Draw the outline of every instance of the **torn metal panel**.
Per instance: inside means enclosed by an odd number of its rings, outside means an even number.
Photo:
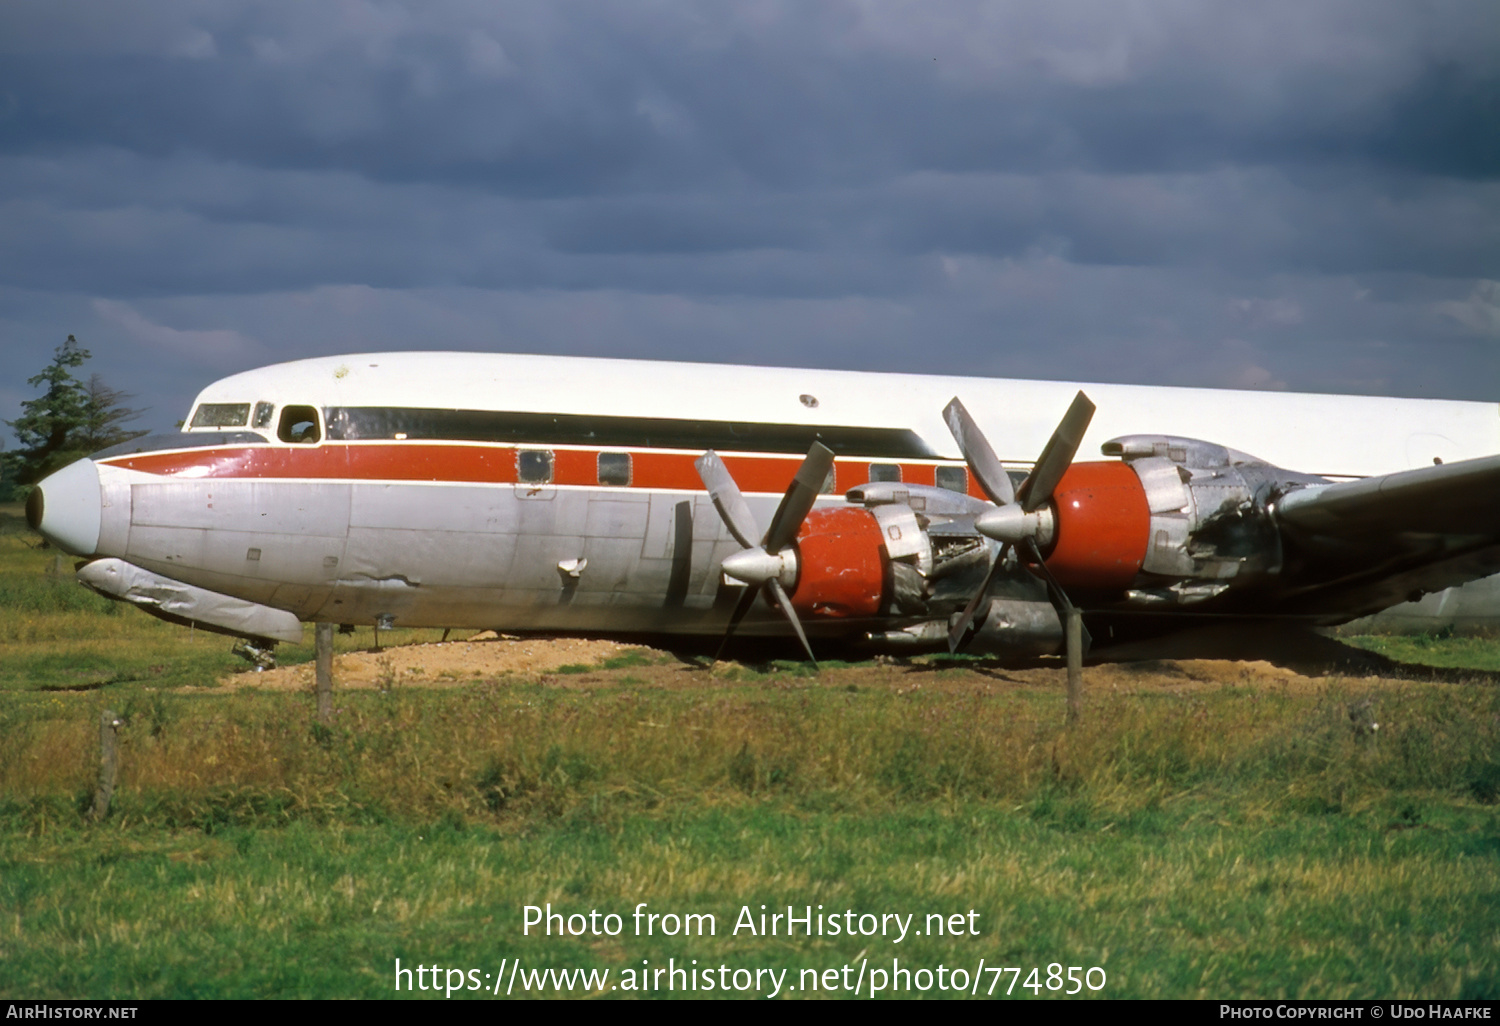
[[[173,622],[198,624],[219,633],[279,641],[298,642],[302,636],[302,624],[292,613],[195,587],[149,571],[117,558],[91,561],[77,572],[80,582],[106,597],[131,603],[154,615]]]
[[[932,569],[932,546],[915,513],[908,505],[893,503],[873,506],[869,510],[879,525],[882,542],[889,558],[893,560],[909,560],[924,574]]]
[[[1187,515],[1157,514],[1150,518],[1151,537],[1142,566],[1144,572],[1166,576],[1190,576],[1196,572],[1198,566],[1187,550],[1194,525]]]
[[[1190,500],[1184,479],[1184,471],[1176,464],[1160,457],[1146,457],[1134,460],[1131,464],[1142,484],[1151,514],[1179,513],[1187,509]]]

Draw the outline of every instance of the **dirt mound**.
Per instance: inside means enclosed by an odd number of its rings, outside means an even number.
[[[545,673],[570,665],[596,665],[634,647],[611,641],[570,638],[518,638],[487,631],[464,640],[397,647],[340,654],[334,658],[333,674],[336,686],[343,688],[369,688],[413,685],[438,686],[466,684],[508,673]],[[275,690],[300,690],[313,688],[314,666],[310,663],[259,672],[245,670],[219,682],[226,688],[252,687]]]
[[[339,654],[334,660],[334,683],[338,688],[446,687],[516,675],[543,676],[555,686],[582,687],[627,683],[666,688],[695,688],[714,678],[770,683],[798,680],[812,684],[804,669],[789,670],[776,663],[713,663],[705,658],[678,658],[644,645],[593,639],[504,636],[487,631],[464,640],[403,646]],[[1215,640],[1223,653],[1223,637],[1186,638],[1186,644],[1122,647],[1089,662],[1084,671],[1085,691],[1181,693],[1245,685],[1300,691],[1325,687],[1330,678],[1383,679],[1437,679],[1438,672],[1425,667],[1420,674],[1370,653],[1314,636],[1255,647],[1240,633],[1241,658],[1210,657]],[[826,665],[815,680],[828,686],[965,687],[973,685],[1063,688],[1066,675],[1064,660],[1050,657],[1014,667],[997,658],[953,663],[940,654]],[[312,690],[315,668],[309,663],[259,673],[247,671],[223,679],[220,687],[283,690]],[[629,651],[645,656],[613,670],[602,664]]]
[[[1186,631],[1156,639],[1112,646],[1098,655],[1099,664],[1183,666],[1214,663],[1229,667],[1269,667],[1305,678],[1340,677],[1408,679],[1460,683],[1481,679],[1500,682],[1500,674],[1488,671],[1404,663],[1345,642],[1317,630],[1276,625],[1235,623]]]

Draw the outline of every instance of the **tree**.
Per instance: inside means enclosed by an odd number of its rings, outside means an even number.
[[[122,425],[140,416],[146,409],[129,409],[123,404],[136,396],[107,386],[100,375],[96,373],[91,375],[85,389],[84,421],[80,429],[79,446],[88,454],[148,434],[145,430],[125,430]]]
[[[70,334],[66,342],[55,350],[54,360],[39,374],[27,380],[30,386],[44,388],[44,395],[22,403],[22,416],[8,423],[22,447],[0,457],[4,472],[0,488],[30,485],[75,460],[112,445],[139,437],[148,432],[128,430],[122,426],[145,411],[126,408],[123,403],[134,396],[108,387],[96,373],[84,385],[71,372],[89,359],[91,354]]]

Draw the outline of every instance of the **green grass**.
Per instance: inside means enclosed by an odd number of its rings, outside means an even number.
[[[673,661],[672,656],[662,656],[647,649],[630,649],[617,656],[610,657],[597,664],[567,664],[557,668],[553,673],[564,675],[575,675],[636,667],[656,665]]]
[[[1378,813],[1344,819],[1280,817],[1255,824],[1253,836],[1221,819],[1233,811],[1199,800],[1135,824],[947,802],[878,813],[811,813],[779,801],[611,817],[581,813],[520,830],[446,822],[360,826],[293,824],[278,830],[235,827],[212,833],[111,828],[0,841],[0,900],[17,913],[0,935],[7,994],[204,997],[393,996],[395,962],[496,971],[506,957],[532,968],[622,968],[696,959],[703,965],[801,970],[900,962],[909,967],[1070,964],[1105,968],[1112,997],[1237,997],[1494,996],[1497,980],[1493,921],[1481,906],[1493,900],[1495,829],[1472,812],[1448,814],[1423,837],[1392,831]],[[925,914],[977,912],[978,937],[763,937],[730,933],[744,906],[758,916],[761,905]],[[560,913],[615,912],[626,926],[620,938],[522,935],[523,906],[549,904]],[[653,912],[712,913],[718,921],[714,937],[633,936],[630,913],[643,900]]]
[[[1434,634],[1412,635],[1363,635],[1340,638],[1345,641],[1400,662],[1420,665],[1500,672],[1500,640],[1492,636],[1455,635],[1450,632],[1439,632]]]

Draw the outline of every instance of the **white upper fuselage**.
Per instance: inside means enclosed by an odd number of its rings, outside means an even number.
[[[1495,403],[1041,381],[568,357],[446,352],[407,352],[320,357],[275,365],[227,377],[206,387],[193,404],[223,403],[435,409],[910,430],[941,460],[961,459],[941,413],[952,397],[959,396],[978,420],[1003,462],[1024,468],[1034,460],[1076,391],[1083,388],[1099,407],[1078,454],[1081,460],[1094,457],[1103,441],[1123,434],[1150,433],[1201,438],[1249,453],[1278,466],[1330,477],[1367,476],[1500,453],[1500,406]]]

